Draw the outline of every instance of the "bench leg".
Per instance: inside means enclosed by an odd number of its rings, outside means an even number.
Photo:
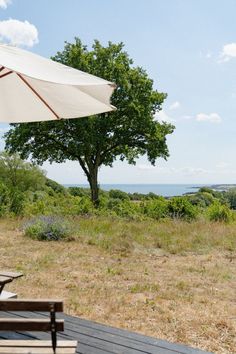
[[[1,284],[3,285],[0,285],[0,294],[1,294],[4,288],[5,284]]]

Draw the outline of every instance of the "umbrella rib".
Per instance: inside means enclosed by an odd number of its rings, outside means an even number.
[[[57,119],[61,119],[60,118],[58,115],[50,106],[42,97],[30,84],[21,74],[17,73],[16,73],[19,78],[30,88],[33,92],[44,104],[54,115]]]
[[[8,75],[13,73],[13,71],[10,71],[8,72],[1,75],[0,74],[0,78],[2,78]]]

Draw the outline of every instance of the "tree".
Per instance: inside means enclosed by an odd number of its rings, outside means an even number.
[[[169,155],[165,136],[172,133],[174,129],[172,125],[165,122],[160,122],[155,119],[155,114],[161,110],[161,105],[166,97],[166,93],[160,93],[153,89],[153,82],[148,76],[145,70],[140,67],[134,67],[133,62],[125,51],[123,43],[115,44],[109,42],[107,46],[102,46],[100,42],[95,40],[91,50],[88,50],[87,46],[83,45],[80,39],[76,38],[74,43],[66,43],[63,51],[56,54],[52,59],[61,63],[103,78],[118,85],[112,96],[111,103],[118,108],[115,112],[96,115],[88,118],[22,124],[11,124],[11,129],[6,134],[6,149],[11,152],[18,152],[22,158],[30,158],[40,164],[47,160],[60,163],[69,160],[78,161],[88,180],[91,190],[91,198],[94,204],[98,206],[99,198],[98,175],[99,169],[102,165],[111,166],[116,159],[126,160],[131,164],[135,164],[135,160],[141,155],[146,155],[150,163],[154,165],[157,158],[162,158],[166,159]]]
[[[26,197],[25,192],[30,191],[42,190],[46,188],[45,185],[47,180],[43,171],[36,166],[28,162],[22,161],[17,154],[10,155],[5,152],[1,152],[0,155],[0,217],[7,209],[17,215],[21,214],[23,210],[24,206],[25,198]]]
[[[44,189],[46,181],[45,173],[36,166],[28,162],[24,161],[16,154],[10,155],[6,152],[0,152],[0,180],[11,190],[17,190],[23,192],[30,190],[34,191],[40,189]]]

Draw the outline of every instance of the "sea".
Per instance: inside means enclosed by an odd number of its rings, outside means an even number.
[[[100,184],[100,189],[108,191],[112,189],[117,189],[129,193],[136,193],[147,194],[151,192],[165,197],[180,196],[189,193],[197,192],[200,188],[208,185],[198,184]],[[89,184],[65,184],[64,187],[76,187],[89,188]]]

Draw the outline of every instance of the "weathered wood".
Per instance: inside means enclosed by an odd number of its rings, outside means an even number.
[[[53,352],[51,345],[51,341],[33,340],[0,340],[0,354],[6,354],[10,353],[15,354],[15,353],[20,354],[24,354],[28,353],[33,354],[52,354]],[[69,354],[74,353],[77,346],[77,341],[58,341],[57,345],[57,349],[56,354]]]
[[[65,332],[59,333],[58,336],[58,340],[76,340],[79,342],[76,353],[79,354],[131,354],[183,354],[206,354],[207,352],[184,345],[173,343],[121,329],[108,326],[87,320],[62,314],[59,314],[58,318],[64,318],[66,322]],[[46,313],[31,313],[25,312],[11,313],[7,312],[4,316],[17,316],[46,318]],[[26,333],[15,333],[13,338],[13,333],[0,332],[0,336],[4,338],[12,338],[26,339]],[[31,339],[35,338],[43,340],[48,339],[48,334],[41,332],[37,333],[27,333],[28,338]]]
[[[10,277],[11,278],[15,279],[23,276],[23,273],[14,272],[4,271],[0,271],[0,276]]]
[[[51,341],[43,340],[0,340],[0,347],[12,346],[15,347],[51,347]],[[58,341],[58,348],[74,348],[77,346],[77,342],[75,341],[68,341],[64,340],[66,341]]]
[[[66,315],[62,315],[66,322],[66,330],[65,334],[71,339],[78,339],[79,343],[80,350],[83,343],[87,349],[86,343],[89,343],[89,346],[99,348],[104,351],[104,353],[112,351],[114,353],[137,353],[142,352],[152,354],[164,354],[168,353],[191,354],[197,354],[210,353],[196,348],[192,348],[186,345],[168,342],[168,341],[159,339],[122,329],[117,328],[105,325],[92,321],[76,317]],[[80,351],[79,352],[87,354],[87,351]],[[61,334],[59,338],[63,338],[63,334]],[[44,318],[45,314],[41,313],[41,314]],[[124,352],[121,351],[123,347]],[[96,350],[95,352],[90,351],[97,354]]]
[[[0,318],[0,331],[51,331],[51,321],[48,319],[34,319],[4,318]],[[55,324],[56,330],[57,331],[63,331],[64,329],[64,321],[62,320],[57,320]]]
[[[12,282],[13,279],[11,277],[1,276],[0,277],[0,284],[3,285],[7,284],[8,283]]]
[[[53,349],[49,347],[48,348],[32,347],[5,347],[1,348],[0,346],[0,354],[55,354],[53,351]],[[74,354],[75,352],[75,348],[69,348],[58,348],[56,352],[58,354]]]
[[[22,276],[23,275],[22,273],[18,273],[2,271],[2,273],[0,270],[0,294],[1,294],[4,288],[5,284],[12,282],[13,280]]]
[[[53,353],[62,354],[67,354],[75,353],[75,345],[69,344],[66,346],[58,348],[56,333],[64,330],[64,319],[56,320],[56,312],[63,312],[63,302],[59,300],[30,300],[26,299],[16,300],[0,300],[0,311],[4,311],[7,316],[4,318],[0,317],[0,331],[6,332],[9,331],[25,331],[47,332],[51,331],[51,341],[47,341],[50,345],[46,345],[44,340],[41,347],[38,340],[37,342],[31,345],[28,340],[24,346],[24,341],[20,341],[18,340],[13,342],[8,340],[4,341],[4,345],[0,346],[0,354],[10,354],[20,353],[25,354],[29,353],[34,354],[49,354]],[[19,315],[26,311],[26,314],[33,313],[39,314],[42,318],[31,318],[27,315],[26,317]],[[42,316],[41,314],[46,312],[50,312],[50,319]],[[17,311],[12,316],[10,312],[5,312],[7,311]],[[44,311],[42,312],[31,312],[33,311]]]
[[[50,312],[52,304],[54,307],[54,311],[57,312],[63,312],[63,302],[60,300],[43,300],[21,299],[10,299],[8,300],[0,300],[0,311],[39,311],[41,312],[46,311]]]

